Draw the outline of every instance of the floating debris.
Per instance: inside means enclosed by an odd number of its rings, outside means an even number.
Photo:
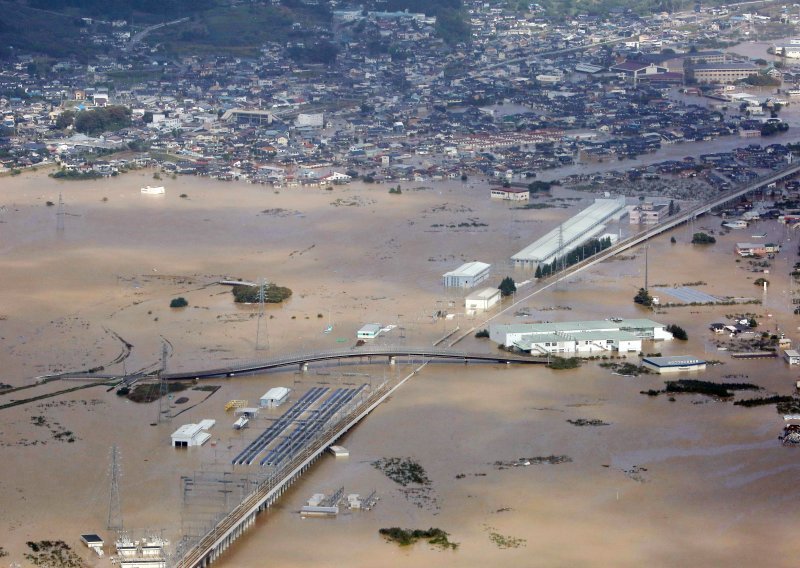
[[[569,456],[563,455],[558,456],[554,455],[549,456],[543,456],[527,458],[522,458],[512,461],[495,461],[493,465],[497,469],[505,469],[513,467],[524,467],[532,465],[555,465],[564,463],[568,463],[573,461]]]
[[[582,427],[585,426],[607,426],[611,424],[598,419],[576,419],[574,420],[568,419],[567,422],[573,425]]]

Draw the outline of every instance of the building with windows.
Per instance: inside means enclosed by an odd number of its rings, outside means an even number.
[[[489,309],[501,301],[501,293],[499,289],[495,288],[486,288],[467,296],[465,300],[465,309],[467,313],[475,313],[489,310]]]
[[[657,204],[650,202],[645,202],[639,205],[631,206],[628,209],[630,221],[631,224],[657,224],[664,220],[668,215],[669,209],[669,205],[665,203]]]
[[[657,373],[662,374],[681,372],[705,370],[707,361],[688,356],[665,356],[663,357],[646,357],[642,359],[643,366]]]
[[[285,387],[273,387],[260,398],[260,407],[265,408],[263,407],[273,408],[278,406],[287,400],[290,390]]]
[[[471,288],[476,286],[486,280],[489,276],[491,265],[481,262],[476,261],[463,264],[455,270],[448,272],[443,275],[443,283],[445,287]]]
[[[530,197],[530,191],[526,188],[499,187],[495,188],[491,188],[490,193],[491,198],[498,199],[516,201],[527,201]]]
[[[690,72],[690,76],[699,83],[732,83],[741,80],[759,73],[759,69],[756,65],[749,63],[703,63],[692,66]]]
[[[357,339],[375,339],[383,330],[381,325],[377,323],[368,323],[361,327],[357,332]]]
[[[536,324],[498,324],[489,326],[490,339],[510,349],[528,352],[534,355],[556,354],[566,356],[607,353],[614,351],[622,352],[641,351],[643,340],[672,340],[672,334],[666,330],[666,325],[647,319],[624,319],[617,318],[608,320],[565,322]]]

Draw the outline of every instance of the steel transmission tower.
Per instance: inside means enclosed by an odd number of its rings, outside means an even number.
[[[269,283],[265,279],[261,278],[259,285],[259,291],[258,295],[259,305],[259,311],[257,320],[257,324],[255,348],[257,350],[269,350],[269,343],[267,329],[267,325],[265,317],[265,307],[266,289]],[[260,335],[262,324],[262,320],[264,320],[264,345],[262,346],[260,339]]]
[[[108,513],[107,528],[110,530],[115,530],[119,531],[123,529],[123,521],[119,485],[119,479],[121,476],[121,467],[118,447],[114,444],[111,449],[110,493],[110,497]]]
[[[57,231],[62,232],[64,231],[64,221],[65,213],[63,197],[61,193],[59,195],[59,200],[57,212]]]
[[[169,409],[169,389],[165,377],[167,365],[168,347],[167,342],[162,339],[161,367],[158,373],[159,388],[158,399],[158,416],[157,421],[158,423],[170,421]]]

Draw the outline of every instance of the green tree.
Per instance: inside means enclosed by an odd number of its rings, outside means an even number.
[[[517,289],[514,280],[510,276],[506,276],[501,282],[498,288],[501,292],[501,295],[504,297],[511,295],[516,292]]]
[[[73,125],[75,116],[75,112],[70,110],[66,110],[59,115],[56,120],[56,127],[61,130]]]
[[[688,334],[683,328],[675,324],[671,324],[666,327],[666,331],[672,333],[674,338],[680,340],[688,340]]]
[[[640,288],[634,298],[634,302],[641,305],[648,307],[652,306],[653,302],[653,298],[646,289]]]

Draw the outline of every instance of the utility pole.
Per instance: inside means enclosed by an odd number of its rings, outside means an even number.
[[[110,530],[115,530],[119,531],[123,529],[123,520],[121,508],[121,502],[119,490],[119,479],[121,475],[121,467],[119,457],[119,451],[117,446],[113,445],[111,451],[111,468],[110,475],[111,479],[110,486],[110,497],[108,513],[107,528]]]

